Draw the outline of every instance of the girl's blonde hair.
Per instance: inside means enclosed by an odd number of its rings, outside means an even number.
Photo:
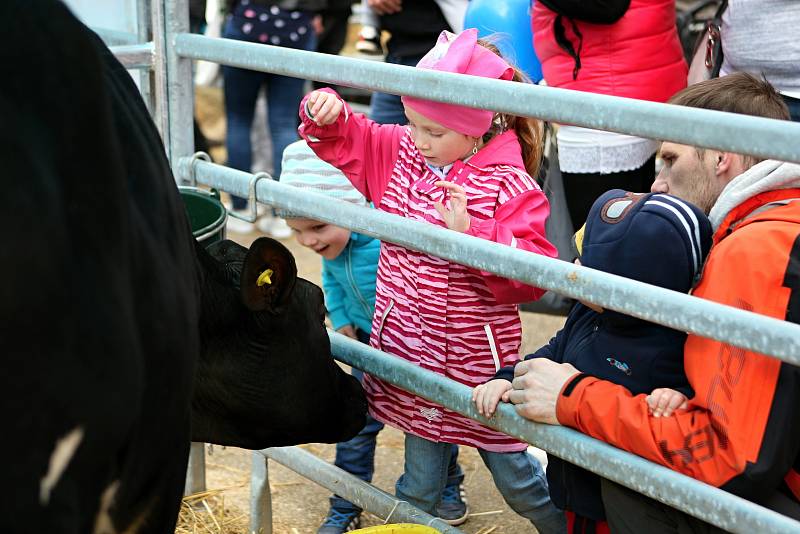
[[[513,115],[505,113],[496,113],[494,119],[492,128],[484,136],[484,142],[506,130],[513,129],[516,133],[521,146],[523,162],[526,170],[533,178],[537,178],[542,157],[544,142],[544,127],[542,121],[532,118]],[[524,83],[531,83],[529,77],[501,54],[499,48],[491,41],[496,40],[491,38],[485,39],[478,39],[478,44],[490,50],[507,61],[514,71],[512,81]]]

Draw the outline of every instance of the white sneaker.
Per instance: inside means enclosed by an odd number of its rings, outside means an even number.
[[[292,229],[289,227],[284,219],[277,217],[273,219],[271,228],[269,233],[272,237],[276,239],[286,239],[292,236]]]
[[[226,228],[228,231],[240,234],[248,234],[253,232],[255,228],[254,224],[237,218],[233,217],[229,214],[226,226]],[[248,209],[235,212],[238,213],[245,214],[249,213]]]
[[[383,51],[380,39],[380,34],[377,29],[371,26],[363,26],[359,33],[355,47],[358,52],[369,55],[382,55]]]
[[[292,231],[291,229],[282,218],[274,217],[270,215],[262,216],[256,223],[256,226],[259,231],[276,239],[286,239],[292,235]]]
[[[257,230],[264,234],[270,234],[273,222],[273,217],[271,213],[268,213],[258,218],[255,224]]]

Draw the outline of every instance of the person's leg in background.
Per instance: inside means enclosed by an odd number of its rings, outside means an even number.
[[[440,502],[441,496],[447,480],[448,468],[452,451],[452,445],[447,443],[437,443],[409,434],[405,434],[405,457],[404,472],[396,483],[396,496],[429,514],[436,515],[435,507]]]
[[[323,30],[318,36],[318,40],[316,51],[327,54],[338,55],[342,49],[345,43],[347,35],[349,21],[352,11],[352,0],[328,0],[327,8],[321,12]],[[336,86],[322,82],[313,81],[313,89],[319,89],[325,87],[330,86],[338,90]]]
[[[622,189],[626,191],[648,193],[655,178],[655,154],[640,167],[636,169],[605,174],[597,173],[574,173],[562,172],[563,184],[568,210],[575,230],[580,229],[585,222],[592,205],[599,196],[611,189]]]
[[[379,55],[383,53],[380,37],[380,17],[375,13],[370,5],[368,0],[361,0],[360,9],[361,16],[360,19],[361,27],[355,47],[358,52],[370,55]]]
[[[566,534],[566,522],[564,514],[551,502],[545,473],[540,463],[531,455],[525,451],[506,453],[491,452],[479,449],[480,456],[491,473],[496,486],[506,502],[515,512],[531,521],[540,534]]]
[[[299,139],[297,131],[298,121],[298,111],[303,95],[305,80],[301,79],[273,74],[269,75],[267,96],[269,129],[271,134],[273,157],[273,179],[278,180],[280,176],[282,156],[284,149],[293,142]]]
[[[222,66],[224,96],[226,120],[226,136],[227,166],[239,170],[250,173],[252,165],[252,148],[250,135],[255,111],[255,105],[259,90],[267,77],[264,73],[226,66]],[[233,15],[229,15],[221,35],[225,38],[247,41],[248,37],[238,26]],[[243,210],[247,208],[247,199],[237,197],[232,195],[232,209],[237,210]]]
[[[250,135],[258,92],[267,74],[227,66],[223,66],[224,96],[227,127],[226,139],[227,159],[227,166],[246,172],[251,172],[252,158],[252,149]],[[243,210],[247,208],[247,199],[232,196],[233,210]]]

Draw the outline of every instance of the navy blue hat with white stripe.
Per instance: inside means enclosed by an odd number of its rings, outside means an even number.
[[[691,289],[699,276],[704,261],[711,246],[713,232],[708,218],[700,209],[688,202],[671,195],[657,193],[643,194],[631,193],[617,189],[606,192],[595,201],[588,215],[582,238],[576,233],[576,247],[579,251],[582,265],[643,282],[684,293]]]

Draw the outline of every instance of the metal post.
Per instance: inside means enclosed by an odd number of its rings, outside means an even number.
[[[269,473],[268,460],[261,452],[253,451],[252,456],[252,466],[250,484],[250,534],[272,534],[272,506],[271,491],[269,483]]]
[[[192,442],[191,445],[186,479],[185,484],[184,495],[188,495],[205,491],[206,487],[205,458],[205,444],[198,442]]]
[[[152,22],[151,17],[152,13],[150,0],[137,0],[137,34],[139,43],[147,43],[152,41]],[[154,110],[153,89],[154,91],[153,81],[152,58],[149,68],[139,71],[139,88],[149,112],[153,117]]]
[[[193,127],[194,96],[191,72],[191,60],[177,55],[175,48],[175,37],[180,34],[189,34],[188,0],[153,0],[154,12],[154,38],[156,53],[156,89],[157,97],[160,102],[157,107],[162,137],[173,168],[180,157],[192,155],[194,146]]]
[[[151,112],[168,154],[169,148],[167,144],[169,128],[167,104],[167,90],[166,44],[165,39],[164,4],[163,0],[153,0],[151,4],[151,24],[152,38],[154,45],[153,91],[154,97],[154,106]]]

